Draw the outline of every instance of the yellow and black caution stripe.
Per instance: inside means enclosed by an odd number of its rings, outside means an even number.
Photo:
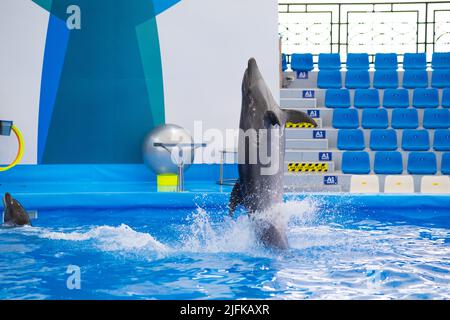
[[[288,163],[288,172],[320,172],[324,173],[328,172],[328,163],[298,163],[290,162],[292,163]]]
[[[313,124],[309,123],[299,123],[287,122],[285,127],[288,128],[315,128],[315,126]]]

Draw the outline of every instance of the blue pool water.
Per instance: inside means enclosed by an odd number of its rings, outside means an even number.
[[[288,224],[288,235],[291,248],[286,252],[273,252],[261,247],[255,239],[251,223],[242,212],[236,219],[228,218],[224,209],[120,209],[106,210],[94,209],[48,210],[40,211],[33,227],[0,230],[0,299],[323,299],[381,299],[402,298],[437,299],[450,298],[450,218],[446,216],[419,219],[417,213],[385,214],[376,211],[355,209],[350,206],[326,206],[316,199],[308,198],[302,200],[286,202],[280,209]],[[81,290],[68,290],[67,285],[67,269],[69,265],[79,266],[81,273]]]

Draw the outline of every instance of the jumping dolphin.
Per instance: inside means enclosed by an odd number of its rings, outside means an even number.
[[[8,226],[18,226],[31,225],[29,215],[23,207],[17,200],[13,199],[9,193],[6,193],[3,198],[4,210],[4,224]]]
[[[256,233],[262,243],[267,247],[279,249],[286,249],[288,245],[284,224],[280,220],[279,214],[268,218],[263,216],[275,206],[283,202],[283,187],[284,165],[285,139],[284,135],[286,122],[301,123],[309,123],[316,127],[316,122],[306,114],[297,110],[284,110],[280,108],[274,99],[260,72],[255,59],[251,58],[248,62],[248,67],[244,75],[242,86],[242,103],[238,152],[239,162],[238,166],[239,178],[232,191],[229,206],[229,210],[231,217],[237,206],[242,204],[248,211],[256,226]],[[269,164],[260,157],[261,148],[269,149],[267,153],[270,153],[271,163]],[[252,162],[251,157],[258,160]],[[262,139],[265,134],[267,139]]]

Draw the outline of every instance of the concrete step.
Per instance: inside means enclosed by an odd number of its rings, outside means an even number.
[[[283,108],[295,108],[293,109],[300,108],[316,108],[317,106],[317,100],[315,99],[292,98],[282,98],[280,101],[280,106]]]
[[[315,136],[323,137],[328,140],[328,144],[329,148],[337,149],[337,141],[338,129],[330,128],[323,128],[321,129],[286,129],[286,141],[293,139],[307,139],[322,140],[320,139],[314,139]],[[370,142],[371,129],[362,129],[364,136],[366,148],[369,148]],[[401,151],[402,140],[403,130],[398,129],[396,132],[397,136],[397,140],[399,151]],[[428,129],[431,147],[429,151],[433,151],[432,148],[434,141],[434,129]]]
[[[345,175],[340,173],[322,174],[317,174],[305,173],[301,174],[297,173],[286,173],[284,177],[285,192],[349,192],[351,175]]]
[[[300,88],[289,88],[281,89],[280,94],[281,99],[303,99],[302,95],[306,92],[314,96],[314,98],[317,102],[317,108],[325,107],[325,97],[326,89],[320,89],[312,87],[302,87]],[[409,95],[410,107],[412,107],[414,89],[408,89]],[[351,88],[350,93],[351,105],[354,106],[354,94],[355,90]],[[380,104],[384,103],[383,102],[384,90],[379,88]],[[442,89],[439,89],[439,96],[442,97]]]
[[[329,148],[328,147],[328,140],[324,139],[320,140],[310,139],[288,139],[290,140],[286,140],[286,148],[291,149],[313,150],[317,150],[320,149],[320,150]]]
[[[338,171],[342,170],[342,155],[344,151],[335,149],[311,150],[290,149],[285,151],[285,161],[310,162],[323,162],[329,160],[334,161],[334,170]],[[369,154],[371,169],[373,174],[374,165],[376,152],[369,149],[363,150]],[[408,157],[410,152],[407,152],[399,150],[402,155],[404,169],[403,174],[407,174],[407,165]],[[436,155],[438,172],[440,172],[442,156],[443,152],[434,152]]]
[[[299,74],[300,78],[297,75],[297,73],[290,71],[285,72],[284,76],[289,88],[312,88],[317,87],[318,70],[316,69],[309,72]],[[398,70],[399,87],[402,87],[403,83],[403,79],[404,71],[402,70]],[[345,87],[345,79],[347,71],[345,70],[341,70],[342,76],[342,86]],[[428,85],[431,86],[432,72],[431,70],[428,70],[428,78],[429,82]],[[374,71],[372,68],[369,72],[370,76],[371,84],[373,84]]]
[[[299,110],[309,114],[312,112],[316,115],[320,117],[321,121],[321,128],[332,128],[333,113],[335,109],[320,107],[313,109],[304,108]],[[417,109],[418,113],[420,127],[418,128],[421,129],[422,127],[424,115],[424,109]],[[393,109],[386,109],[388,114],[389,127],[392,122],[392,117]],[[361,128],[362,122],[363,109],[357,109],[359,117],[359,124]]]
[[[305,173],[301,174],[297,173],[285,173],[284,180],[284,188],[286,193],[307,192],[350,192],[351,175],[342,174],[339,170],[330,174],[315,174]],[[415,193],[420,193],[421,181],[424,175],[413,175]],[[379,179],[380,193],[384,193],[385,182],[387,175],[377,175]]]
[[[318,141],[323,140],[329,140],[329,147],[331,148],[336,147],[337,133],[337,129],[322,129],[286,129],[285,131],[286,141],[289,141],[291,139],[310,139]]]

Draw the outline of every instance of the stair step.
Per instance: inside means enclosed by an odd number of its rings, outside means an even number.
[[[291,149],[303,149],[307,150],[328,149],[328,140],[324,139],[320,140],[312,139],[288,139],[290,140],[286,140],[286,148]]]

